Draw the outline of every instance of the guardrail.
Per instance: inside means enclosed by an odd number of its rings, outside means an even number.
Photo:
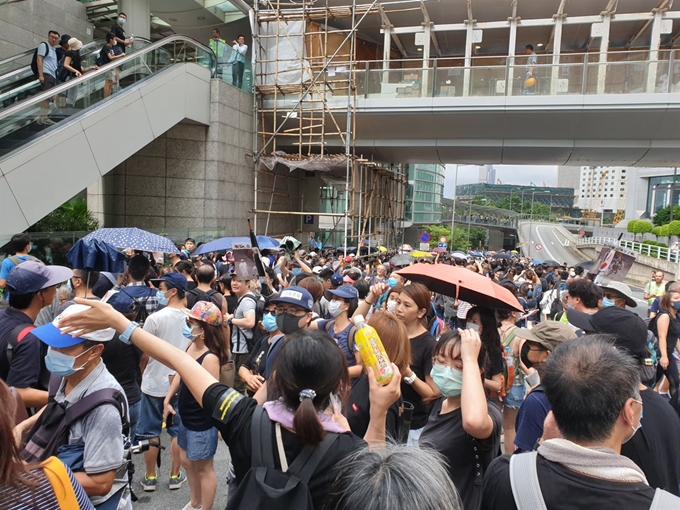
[[[644,255],[676,263],[680,262],[680,252],[672,249],[631,241],[621,240],[605,237],[586,237],[579,238],[576,244],[577,246],[595,244],[599,245],[612,244],[630,249]]]

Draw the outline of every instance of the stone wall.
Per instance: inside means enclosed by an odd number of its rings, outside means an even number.
[[[56,30],[61,34],[68,34],[85,42],[92,41],[93,28],[87,21],[86,6],[76,0],[23,0],[18,2],[4,3],[0,4],[0,60],[4,59],[37,47],[40,42],[47,41],[48,30]]]

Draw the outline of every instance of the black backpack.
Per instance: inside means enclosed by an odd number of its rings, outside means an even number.
[[[31,70],[36,80],[39,76],[37,64],[38,50],[39,52],[40,44],[35,50],[30,64]],[[46,53],[41,56],[46,57],[49,53],[49,42],[44,42],[40,45],[45,44],[46,49]]]
[[[553,299],[551,303],[550,310],[548,317],[552,320],[556,320],[555,317],[563,311],[562,298],[562,294],[558,286],[554,286],[556,287],[549,292],[556,291],[557,295]]]
[[[133,301],[136,307],[137,307],[135,316],[133,320],[142,326],[150,314],[147,309],[146,304],[148,300],[153,294],[149,294],[144,300],[140,302],[134,297],[127,293],[124,288],[121,288],[120,291],[128,295]]]
[[[123,425],[122,434],[128,435],[129,427],[129,420],[126,399],[122,392],[111,388],[107,388],[95,391],[86,396],[68,408],[63,404],[58,403],[54,398],[62,378],[51,377],[48,404],[29,433],[29,440],[20,455],[25,462],[32,463],[41,462],[52,456],[57,455],[58,448],[69,443],[69,425],[82,418],[96,408],[102,405],[113,405],[119,411]]]
[[[245,299],[252,299],[255,303],[255,312],[256,314],[254,327],[250,329],[252,333],[251,339],[246,339],[249,351],[258,344],[262,337],[268,334],[267,332],[263,332],[259,327],[264,315],[264,300],[258,298],[251,294],[246,294],[239,299],[234,310],[238,309],[241,303]],[[231,326],[236,328],[237,335],[242,335],[242,329],[237,326]]]
[[[197,288],[187,292],[187,306],[190,310],[197,302],[201,301],[210,302],[216,305],[221,312],[222,309],[222,301],[223,297],[220,293],[213,289],[211,289],[207,292],[201,290]],[[193,296],[190,299],[189,296]]]
[[[256,406],[252,417],[251,430],[251,467],[239,485],[234,497],[227,506],[227,510],[315,510],[308,485],[311,478],[331,446],[337,438],[339,434],[328,433],[318,447],[305,446],[286,471],[276,468],[274,453],[275,446],[272,440],[274,425],[262,407]],[[279,451],[283,452],[283,445],[279,444]]]

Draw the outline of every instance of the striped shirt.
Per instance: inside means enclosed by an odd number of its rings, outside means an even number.
[[[38,487],[28,487],[24,486],[14,487],[0,487],[0,508],[4,510],[60,510],[60,507],[51,484],[40,468],[31,471],[40,484]],[[76,480],[70,469],[66,467],[72,487],[79,505],[78,509],[72,510],[95,510],[93,506],[80,483]]]

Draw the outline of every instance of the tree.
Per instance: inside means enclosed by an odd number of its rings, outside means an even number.
[[[655,226],[652,230],[652,234],[656,236],[657,238],[661,236],[661,226]]]
[[[99,229],[99,224],[87,207],[87,199],[80,197],[76,197],[63,204],[33,225],[27,230],[33,232],[50,232],[73,231],[89,231]]]
[[[668,229],[668,234],[671,235],[676,236],[680,236],[680,221],[678,220],[674,220],[667,225]]]
[[[664,207],[657,211],[653,218],[653,223],[658,226],[668,224],[670,221],[670,207]],[[673,209],[673,217],[679,219],[680,219],[680,206],[676,205]]]
[[[640,220],[639,220],[634,219],[629,221],[627,227],[627,231],[634,234],[634,238],[636,241],[636,234],[640,233],[637,226]]]
[[[442,237],[446,238],[448,243],[450,244],[451,232],[450,227],[442,225],[429,225],[424,227],[424,230],[430,235],[430,239],[429,243],[431,248],[437,247],[439,243],[439,239]]]
[[[640,234],[650,233],[652,232],[653,226],[651,222],[646,220],[638,220],[637,228],[638,228]]]
[[[669,237],[670,233],[669,232],[669,225],[664,225],[659,227],[660,237]]]

